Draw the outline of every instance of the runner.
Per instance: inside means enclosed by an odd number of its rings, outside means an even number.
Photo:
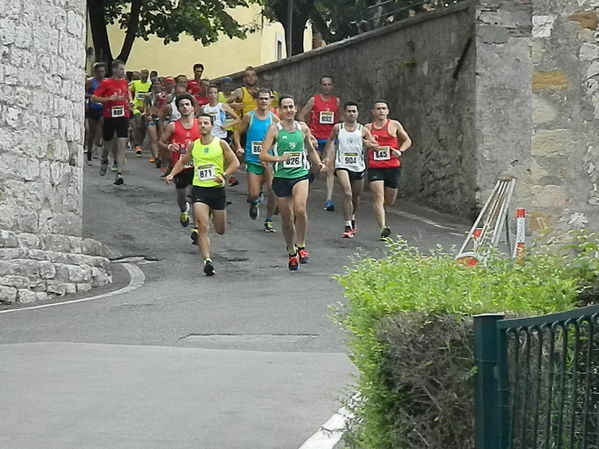
[[[297,111],[293,97],[284,95],[280,99],[280,108],[281,122],[270,126],[266,135],[260,154],[260,160],[264,162],[274,162],[274,175],[272,183],[272,189],[277,198],[277,203],[283,223],[283,231],[289,255],[288,270],[298,270],[300,263],[309,263],[309,254],[305,247],[305,237],[307,225],[307,214],[306,207],[309,188],[309,167],[308,158],[321,172],[326,169],[326,165],[322,163],[310,140],[310,131],[305,123],[295,121],[295,115]],[[274,144],[274,156],[269,153]]]
[[[166,178],[168,183],[172,182],[173,178],[182,171],[185,166],[191,162],[194,167],[192,194],[194,220],[198,228],[198,242],[199,250],[204,262],[203,272],[208,276],[215,275],[214,264],[210,255],[210,240],[208,234],[211,214],[215,229],[218,234],[224,234],[226,226],[226,192],[224,187],[226,178],[238,168],[239,161],[227,143],[223,140],[211,135],[212,125],[210,116],[206,114],[201,114],[198,119],[200,130],[200,138],[191,144],[187,152],[178,160],[171,173]]]
[[[86,80],[86,89],[85,98],[88,101],[85,113],[85,117],[87,122],[86,151],[88,164],[91,162],[95,147],[96,151],[101,145],[101,140],[103,109],[102,104],[89,102],[89,100],[92,96],[97,88],[105,78],[106,70],[106,64],[103,62],[95,62],[92,70],[93,76]]]
[[[379,100],[374,103],[371,113],[374,118],[373,122],[366,125],[378,145],[368,150],[368,180],[372,196],[374,214],[381,231],[381,241],[391,236],[391,230],[386,224],[385,207],[394,203],[397,195],[401,171],[401,156],[413,143],[399,121],[388,119],[389,109],[386,100]]]
[[[229,77],[225,77],[221,79],[221,82],[219,96],[218,101],[222,103],[226,103],[227,102],[227,98],[232,94],[232,86],[233,80]]]
[[[158,141],[161,135],[160,112],[159,97],[162,90],[162,84],[158,78],[152,78],[152,85],[150,93],[145,97],[144,108],[144,115],[146,119],[147,134],[150,136],[152,157],[149,160],[150,163],[157,163],[159,150]]]
[[[267,214],[264,223],[264,231],[269,232],[276,232],[273,226],[272,219],[276,205],[276,200],[271,188],[272,178],[272,170],[269,164],[261,164],[260,157],[261,147],[270,125],[278,123],[279,119],[270,111],[271,93],[269,89],[260,89],[258,96],[258,109],[249,112],[243,118],[233,137],[236,150],[238,154],[244,154],[247,172],[248,186],[248,196],[247,200],[250,205],[249,214],[254,221],[258,217],[261,193],[264,184],[266,184]],[[240,144],[240,134],[247,132],[245,150]]]
[[[186,84],[177,84],[175,87],[173,92],[168,99],[166,104],[161,108],[160,120],[164,130],[168,124],[173,122],[181,118],[179,111],[176,106],[175,102],[178,97],[186,93]],[[171,156],[169,152],[164,150],[164,147],[159,146],[159,155],[160,161],[161,177],[165,177],[172,167],[171,160]],[[195,109],[195,101],[192,96],[192,100]]]
[[[300,121],[305,121],[309,119],[310,130],[318,142],[318,151],[320,156],[324,157],[324,149],[328,138],[334,126],[340,119],[339,112],[340,106],[340,102],[339,98],[331,94],[333,90],[333,77],[324,74],[320,79],[320,87],[321,93],[311,97],[306,104],[298,116]],[[333,164],[329,164],[326,176],[327,197],[323,208],[328,211],[334,211],[335,207],[332,198],[334,183],[334,175]]]
[[[201,91],[202,77],[204,70],[204,65],[200,63],[193,64],[193,72],[194,78],[188,81],[187,82],[187,92],[194,96],[197,101],[197,98],[200,94]]]
[[[353,238],[357,232],[355,216],[359,203],[359,198],[363,188],[363,180],[366,167],[364,157],[364,144],[377,145],[368,129],[356,121],[359,114],[357,103],[349,100],[343,107],[345,121],[335,125],[327,141],[326,148],[327,159],[334,162],[335,174],[343,191],[343,208],[345,223],[343,238]]]
[[[213,121],[212,136],[227,140],[227,129],[230,128],[235,127],[240,121],[239,117],[227,103],[220,103],[218,100],[219,96],[218,87],[215,85],[210,85],[207,92],[209,101],[210,102],[202,107],[202,113],[210,115]],[[232,117],[227,121],[227,116]]]
[[[189,94],[185,93],[176,98],[176,105],[181,117],[181,118],[167,125],[160,139],[159,146],[168,150],[171,156],[172,165],[175,166],[178,160],[186,153],[189,146],[196,140],[200,138],[198,120],[194,118],[193,110],[194,108],[194,102],[193,97]],[[177,196],[177,202],[180,209],[180,222],[183,227],[189,226],[189,219],[190,205],[187,200],[188,196],[188,190],[192,183],[194,173],[192,164],[188,164],[182,168],[179,174],[174,177]],[[197,232],[192,232],[192,240],[194,240],[194,233],[197,238]]]
[[[141,79],[132,81],[129,85],[134,104],[133,113],[133,134],[134,148],[135,152],[138,157],[142,157],[142,145],[146,135],[146,119],[144,115],[143,116],[145,104],[144,100],[146,95],[150,92],[152,85],[152,81],[149,80],[149,69],[142,69],[140,72]]]
[[[111,65],[112,73],[112,77],[104,80],[102,82],[89,100],[94,103],[102,103],[104,107],[103,112],[104,121],[103,128],[103,141],[104,141],[100,171],[100,175],[104,176],[107,170],[108,164],[108,154],[112,146],[112,140],[116,131],[117,137],[117,150],[116,155],[117,171],[114,184],[121,186],[124,182],[122,174],[125,158],[125,150],[127,143],[129,119],[130,115],[131,99],[127,81],[124,77],[125,73],[125,64],[120,60],[114,60]]]
[[[249,66],[245,69],[243,78],[244,86],[235,89],[232,94],[228,97],[227,102],[236,110],[241,111],[241,117],[253,110],[257,109],[258,83],[257,85],[258,80],[256,72],[254,68]]]

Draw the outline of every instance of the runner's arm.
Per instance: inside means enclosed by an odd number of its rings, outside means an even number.
[[[377,146],[377,142],[376,141],[370,132],[369,127],[368,129],[365,125],[362,129],[362,133],[363,141],[364,145],[368,148],[376,147]]]
[[[327,168],[326,164],[322,162],[312,142],[313,137],[308,127],[304,122],[300,122],[300,127],[301,127],[305,137],[305,144],[308,150],[308,157],[311,163],[315,165],[319,166],[319,171],[322,172]]]
[[[228,97],[226,102],[233,108],[237,110],[241,110],[243,106],[242,105],[241,101],[243,97],[243,94],[241,88],[236,88],[232,93],[229,97]]]
[[[241,118],[239,116],[232,108],[229,104],[225,103],[224,102],[222,107],[224,111],[230,115],[234,119],[223,123],[222,127],[225,128],[231,128],[236,126],[241,122]]]
[[[179,174],[182,171],[183,167],[191,161],[191,151],[188,150],[185,154],[181,155],[181,156],[171,171],[169,175],[166,176],[166,182],[170,184],[175,176]]]
[[[88,90],[91,89],[91,81],[90,79],[86,79],[85,86],[85,97],[86,99],[90,99],[92,97],[93,93],[91,94],[88,93]]]
[[[282,162],[287,160],[291,156],[287,153],[283,154],[283,156],[274,156],[269,154],[269,150],[273,147],[274,142],[278,133],[278,127],[275,125],[271,125],[268,130],[262,145],[262,149],[259,156],[261,162]]]
[[[221,138],[220,143],[221,147],[223,150],[225,161],[225,165],[226,167],[223,173],[223,177],[228,177],[234,174],[241,164],[235,154],[230,147],[227,142],[222,139]]]
[[[339,113],[338,122],[342,122],[345,121],[345,117],[344,110],[341,109],[341,102],[339,97],[337,97],[337,106]]]
[[[174,132],[174,124],[170,123],[169,123],[163,131],[161,135],[160,139],[158,142],[158,146],[159,148],[168,150],[172,136]]]
[[[238,153],[244,153],[244,150],[241,145],[240,140],[240,135],[245,132],[246,132],[249,125],[249,116],[247,115],[243,117],[240,124],[236,128],[233,135],[233,142]]]
[[[306,104],[302,109],[298,115],[298,120],[302,122],[306,122],[309,115],[314,105],[314,97],[310,97]]]
[[[323,154],[325,154],[327,162],[335,160],[335,149],[334,140],[337,138],[339,130],[339,124],[336,124],[333,128],[329,137],[327,140]]]
[[[397,126],[397,134],[398,138],[401,142],[401,144],[399,150],[402,154],[404,152],[411,147],[412,143],[411,139],[399,121],[392,121],[393,124],[394,122]]]

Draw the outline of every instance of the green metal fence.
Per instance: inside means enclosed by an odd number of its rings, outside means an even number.
[[[505,319],[501,314],[475,316],[475,356],[478,369],[476,391],[476,437],[477,449],[599,449],[599,305],[567,312],[522,319]]]

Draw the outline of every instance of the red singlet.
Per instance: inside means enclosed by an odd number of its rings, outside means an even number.
[[[102,97],[109,97],[116,93],[124,98],[122,99],[103,103],[103,116],[106,118],[126,118],[130,117],[129,90],[129,86],[126,79],[117,80],[113,78],[105,78],[100,84],[94,93],[95,96]]]
[[[388,129],[390,120],[387,120],[381,129],[377,128],[372,122],[370,132],[380,147],[369,149],[368,154],[368,167],[373,168],[391,168],[400,167],[401,165],[400,159],[394,155],[391,149],[397,150],[399,148],[399,144],[397,136],[391,136]]]
[[[184,128],[184,127],[179,119],[174,122],[174,130],[171,142],[173,144],[178,145],[179,149],[176,151],[171,151],[171,161],[174,166],[181,156],[185,154],[190,143],[200,138],[200,136],[197,118],[193,118],[193,126],[189,129]],[[191,164],[185,167],[185,171],[194,167]]]
[[[310,128],[315,138],[323,140],[328,139],[335,124],[339,120],[338,101],[337,96],[331,96],[328,101],[324,101],[320,95],[314,95],[313,98],[314,103],[310,115]]]

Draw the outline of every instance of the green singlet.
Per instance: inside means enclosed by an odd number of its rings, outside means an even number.
[[[304,134],[298,122],[294,122],[295,131],[290,132],[284,129],[281,123],[276,124],[279,131],[276,140],[276,145],[274,148],[275,156],[281,156],[285,153],[290,153],[291,155],[287,161],[274,163],[274,177],[281,178],[298,178],[309,174],[309,165],[307,156],[307,152],[304,146]]]
[[[221,175],[224,171],[224,157],[223,150],[221,146],[219,138],[214,137],[210,143],[206,145],[202,144],[200,139],[195,140],[194,144],[191,150],[191,156],[193,161],[194,169],[193,185],[200,187],[220,187],[223,185],[216,182],[214,178]]]

